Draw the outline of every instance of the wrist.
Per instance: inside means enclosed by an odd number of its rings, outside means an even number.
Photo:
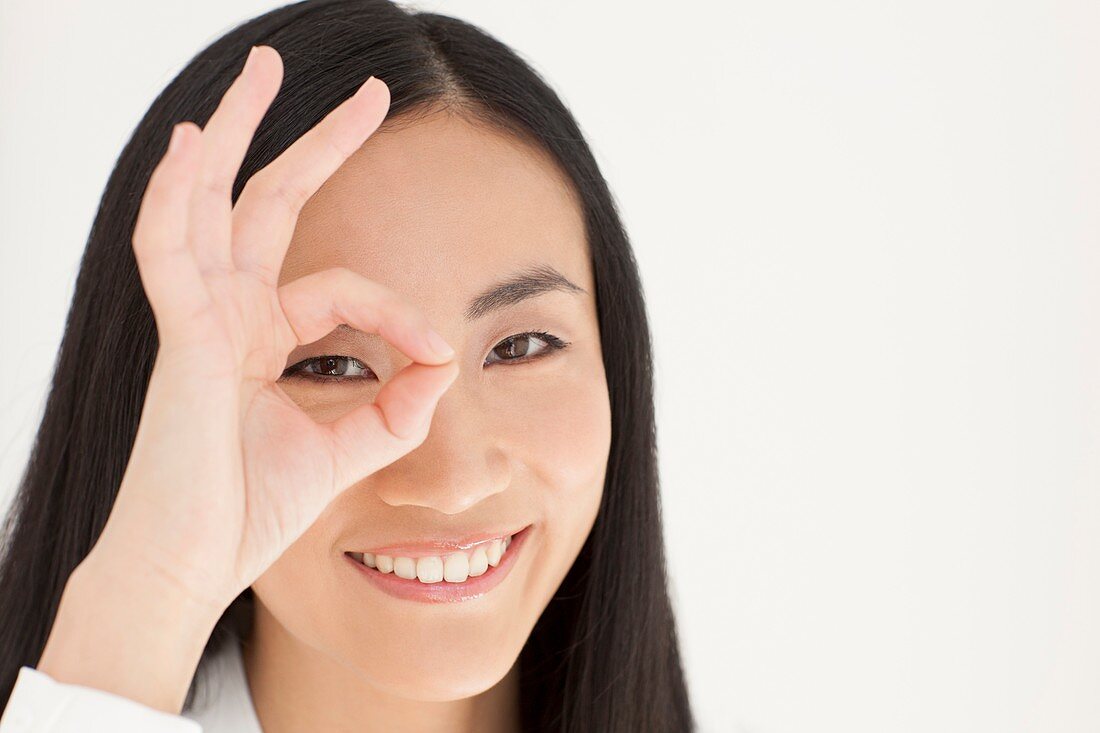
[[[168,581],[157,569],[140,561],[97,555],[94,551],[72,573],[64,589],[51,632],[36,668],[61,682],[98,688],[175,715],[179,713],[203,650],[223,609],[192,597]]]
[[[113,533],[109,523],[90,552],[78,566],[85,576],[95,576],[98,580],[108,582],[114,587],[135,587],[135,593],[148,588],[164,598],[179,604],[198,617],[210,616],[216,621],[239,593],[227,594],[223,588],[224,584],[211,573],[206,577],[180,571],[184,564],[177,560],[178,551],[152,550],[149,545],[121,530]]]

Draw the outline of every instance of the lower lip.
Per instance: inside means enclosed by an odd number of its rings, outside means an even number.
[[[343,558],[376,587],[388,594],[401,599],[430,603],[445,603],[471,600],[482,596],[502,582],[516,562],[533,525],[529,525],[514,535],[497,566],[489,566],[485,573],[460,583],[452,583],[445,580],[434,583],[423,583],[417,579],[407,579],[396,576],[393,572],[383,573],[366,565],[347,554]]]

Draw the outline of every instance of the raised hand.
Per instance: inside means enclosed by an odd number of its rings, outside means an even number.
[[[69,576],[37,668],[60,682],[96,687],[170,713],[178,713],[212,629],[225,608],[303,533],[337,494],[413,449],[425,439],[437,401],[459,373],[453,354],[410,300],[343,267],[318,272],[278,286],[278,276],[302,206],[378,127],[388,111],[389,91],[374,78],[247,182],[234,207],[230,191],[255,131],[282,84],[282,62],[275,49],[258,45],[203,130],[188,121],[175,126],[169,150],[152,173],[140,207],[131,244],[156,323],[159,345],[135,442],[107,524],[92,551]],[[318,340],[342,323],[380,335],[413,361],[384,385],[374,400],[325,425],[314,422],[276,384],[294,347]]]
[[[282,59],[272,47],[257,46],[204,129],[186,121],[175,127],[172,145],[151,176],[133,233],[133,247],[144,288],[154,313],[160,344],[133,450],[108,523],[93,553],[132,553],[149,563],[156,574],[201,603],[225,607],[309,527],[335,495],[418,446],[426,435],[437,401],[458,374],[457,361],[442,339],[434,340],[426,318],[408,299],[346,268],[324,270],[280,286],[276,281],[301,208],[339,166],[379,127],[389,107],[389,88],[375,77],[249,181],[233,207],[230,190],[254,133],[282,83]],[[295,346],[316,341],[342,323],[380,335],[414,361],[382,387],[376,399],[325,425],[313,421],[275,384]]]

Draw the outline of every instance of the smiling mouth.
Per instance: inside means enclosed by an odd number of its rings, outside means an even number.
[[[530,528],[527,527],[514,534],[480,542],[465,549],[414,557],[350,551],[343,553],[378,575],[389,575],[426,585],[441,583],[459,585],[489,573],[501,564],[514,540]]]

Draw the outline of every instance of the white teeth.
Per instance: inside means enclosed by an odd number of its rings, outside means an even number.
[[[437,556],[420,557],[416,562],[416,577],[423,583],[436,583],[442,581],[444,576],[444,564],[442,559]]]
[[[455,583],[467,580],[470,568],[470,559],[468,554],[464,552],[456,552],[448,555],[445,560],[443,566],[443,579],[449,582]]]
[[[471,551],[452,552],[444,556],[427,556],[418,558],[400,557],[369,553],[349,553],[354,558],[383,573],[393,572],[396,576],[409,580],[416,579],[425,584],[437,583],[443,580],[453,583],[461,583],[472,577],[477,577],[487,572],[488,568],[498,566],[504,553],[511,544],[511,536],[480,544]]]
[[[492,541],[489,545],[486,551],[487,558],[489,565],[495,567],[499,564],[503,550],[501,540],[497,539]]]
[[[416,561],[411,558],[405,557],[395,557],[393,563],[393,571],[396,576],[406,579],[412,579],[417,577],[416,566]]]
[[[473,577],[479,576],[485,573],[488,567],[488,562],[486,552],[484,546],[479,546],[471,554],[469,564],[469,575]]]

